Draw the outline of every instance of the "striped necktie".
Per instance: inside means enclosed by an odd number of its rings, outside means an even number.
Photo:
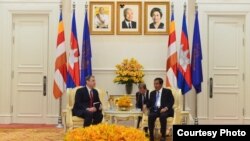
[[[93,107],[93,91],[91,89],[90,94],[90,107]]]

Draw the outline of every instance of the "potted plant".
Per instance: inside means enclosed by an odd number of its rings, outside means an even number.
[[[121,64],[117,64],[116,67],[116,76],[113,81],[115,82],[113,83],[124,84],[125,84],[126,92],[127,94],[131,94],[132,92],[133,84],[136,84],[144,82],[143,78],[144,76],[143,67],[136,59],[132,58],[130,59],[124,59]]]

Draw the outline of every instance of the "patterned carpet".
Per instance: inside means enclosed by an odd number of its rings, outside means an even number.
[[[63,129],[58,129],[54,126],[48,125],[50,126],[44,125],[0,125],[0,141],[63,141],[64,136],[64,132]]]

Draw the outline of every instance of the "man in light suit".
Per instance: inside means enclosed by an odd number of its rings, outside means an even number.
[[[170,89],[163,88],[163,79],[161,78],[155,78],[154,83],[155,90],[150,93],[150,98],[148,101],[147,107],[149,108],[150,112],[148,116],[148,122],[150,134],[150,141],[154,141],[154,129],[156,118],[160,117],[161,130],[161,134],[162,136],[161,141],[166,141],[167,117],[173,117],[174,111],[172,107],[174,103],[174,98]]]
[[[136,27],[137,26],[135,21],[131,21],[133,20],[133,12],[131,8],[128,8],[124,9],[123,13],[124,15],[124,21],[122,23],[122,28],[128,28],[135,29]]]
[[[95,89],[94,88],[96,84],[94,76],[87,76],[86,79],[86,86],[77,90],[76,93],[75,98],[75,102],[72,111],[73,116],[77,116],[83,118],[84,118],[84,127],[90,126],[92,124],[94,125],[99,123],[102,121],[103,117],[102,113],[101,100],[100,102],[98,91]]]

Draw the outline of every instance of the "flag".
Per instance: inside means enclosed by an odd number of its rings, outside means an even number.
[[[88,21],[87,12],[86,10],[85,15],[84,23],[83,36],[82,53],[81,70],[81,85],[83,86],[87,85],[86,84],[85,78],[90,75],[92,75],[92,69],[91,60],[92,56],[91,51],[91,46],[90,37]]]
[[[183,19],[182,27],[181,40],[181,47],[179,53],[179,57],[177,73],[177,82],[178,88],[180,88],[182,92],[182,94],[186,94],[191,88],[192,87],[191,78],[191,72],[190,59],[190,55],[189,46],[188,37],[186,21],[186,13],[184,10]]]
[[[196,11],[195,20],[194,28],[193,41],[192,55],[191,64],[192,83],[195,89],[197,94],[201,92],[201,83],[203,82],[202,65],[202,53],[201,44],[200,35],[199,24],[198,15],[198,11]]]
[[[167,61],[166,68],[167,74],[166,83],[167,87],[172,87],[177,88],[177,78],[176,80],[177,72],[177,55],[176,40],[175,23],[174,18],[174,14],[172,11],[170,26],[169,35],[168,48]]]
[[[58,28],[57,44],[56,51],[55,69],[54,79],[53,88],[53,92],[54,96],[56,99],[62,96],[66,89],[67,69],[66,49],[65,44],[64,27],[62,15],[62,11],[61,10],[60,16]]]
[[[77,35],[76,23],[75,14],[75,10],[73,10],[72,23],[71,37],[70,42],[71,47],[69,51],[68,71],[67,84],[67,88],[73,88],[80,85],[80,77],[79,62],[79,58],[80,54],[79,53],[79,49]]]

